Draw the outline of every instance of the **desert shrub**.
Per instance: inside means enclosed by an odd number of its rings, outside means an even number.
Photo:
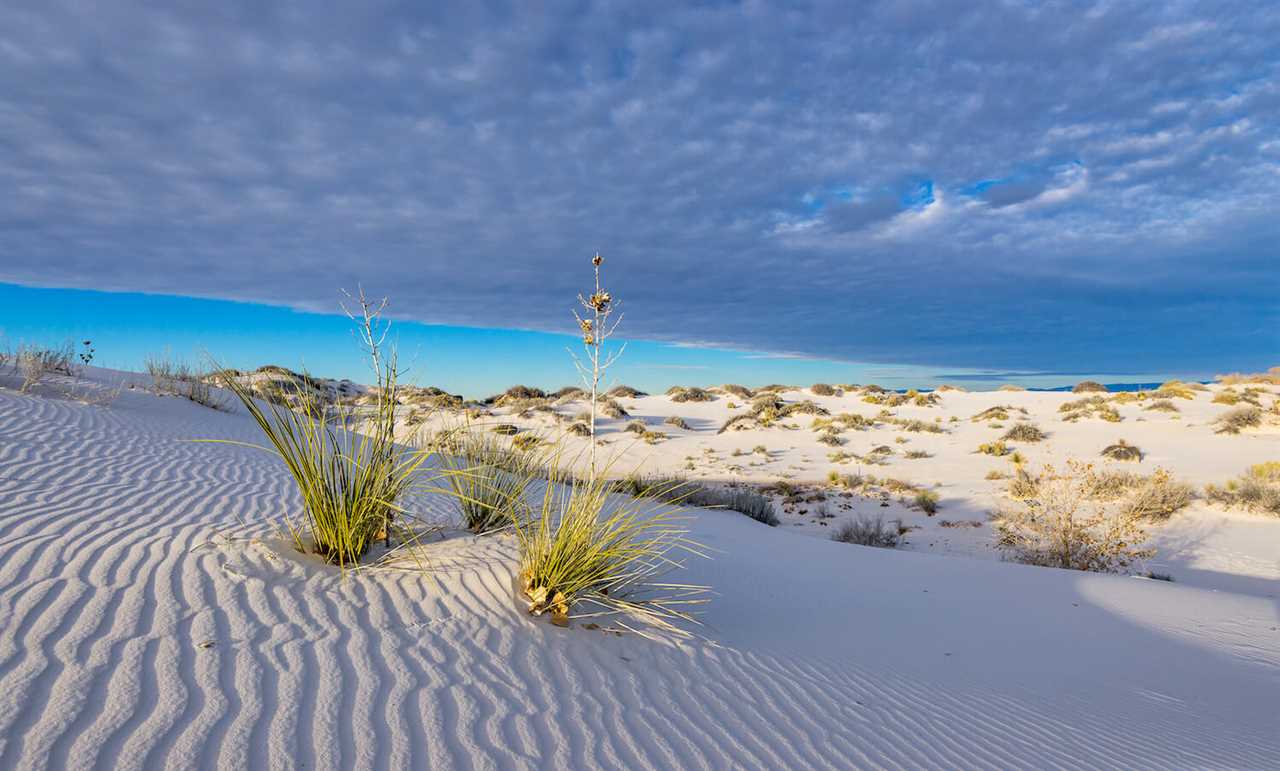
[[[683,387],[677,386],[669,390],[667,394],[673,402],[681,403],[688,402],[707,402],[715,400],[715,395],[704,389],[696,387]]]
[[[1102,450],[1101,455],[1106,458],[1119,461],[1142,461],[1143,454],[1139,448],[1128,444],[1125,440],[1121,439],[1114,444],[1108,446]]]
[[[533,400],[546,400],[549,396],[542,389],[521,385],[516,385],[509,388],[501,394],[486,398],[484,403],[497,407],[522,406]]]
[[[1210,500],[1229,506],[1240,506],[1249,510],[1280,517],[1280,462],[1273,461],[1253,465],[1238,479],[1230,480],[1222,489],[1210,484],[1205,490]]]
[[[839,447],[845,445],[845,440],[838,435],[833,433],[822,433],[818,438],[818,442],[825,445],[835,447]]]
[[[738,397],[745,400],[753,398],[755,394],[752,390],[743,386],[735,384],[724,384],[719,388],[727,393]]]
[[[1218,404],[1234,405],[1240,402],[1240,395],[1232,389],[1226,389],[1214,395],[1211,401]]]
[[[147,357],[144,365],[153,382],[153,386],[158,394],[178,396],[213,409],[225,409],[226,405],[208,381],[213,380],[224,382],[230,379],[239,377],[239,373],[233,370],[221,369],[209,375],[201,375],[184,363],[176,363],[164,356]],[[259,393],[269,401],[288,406],[293,405],[284,393],[263,393],[259,388]],[[305,391],[314,396],[314,391],[301,381],[286,379],[284,384],[293,384],[292,391],[299,393]],[[316,409],[324,409],[317,398],[310,400],[310,406]]]
[[[551,613],[552,622],[566,626],[574,615],[620,614],[637,623],[679,634],[678,622],[693,620],[686,608],[702,600],[707,588],[659,581],[663,573],[677,565],[680,554],[700,554],[698,545],[689,540],[681,519],[668,508],[647,512],[634,505],[634,499],[610,499],[613,484],[600,478],[547,486],[536,516],[512,521],[519,550],[518,586],[531,614]]]
[[[495,425],[490,429],[494,433],[509,436],[513,436],[519,433],[520,429],[516,425],[505,423]]]
[[[441,467],[450,471],[445,477],[458,501],[466,527],[474,533],[484,533],[509,525],[512,520],[526,516],[527,506],[524,493],[532,480],[542,469],[530,453],[513,453],[491,434],[469,429],[454,434],[450,453],[441,457]]]
[[[647,430],[640,434],[640,438],[649,444],[655,444],[668,438],[667,435],[656,431]]]
[[[542,441],[538,436],[526,433],[518,435],[512,438],[511,442],[511,446],[516,449],[527,453],[541,445]]]
[[[993,442],[980,444],[976,451],[981,454],[985,454],[997,457],[1007,455],[1010,451],[1004,441],[999,440]]]
[[[1237,434],[1246,429],[1259,427],[1262,422],[1263,412],[1259,407],[1251,406],[1247,406],[1234,409],[1220,415],[1215,421],[1215,433],[1224,434]]]
[[[1091,466],[1070,461],[1062,474],[1047,466],[1040,476],[1034,496],[1026,498],[1018,508],[1006,508],[994,519],[998,544],[1011,552],[1016,560],[1030,564],[1088,571],[1118,572],[1154,554],[1153,550],[1140,548],[1146,537],[1139,516],[1124,507],[1110,506],[1091,497],[1091,491],[1095,485]]]
[[[984,479],[991,481],[1003,480],[1009,478],[1006,473],[999,470],[991,470],[985,475]]]
[[[1252,383],[1261,384],[1280,385],[1280,367],[1272,367],[1265,373],[1254,373],[1250,374],[1234,373],[1218,376],[1217,380],[1225,385]]]
[[[899,523],[885,524],[881,517],[859,516],[855,519],[846,521],[832,534],[831,539],[838,542],[883,548],[893,548],[897,546],[901,536]]]
[[[932,457],[931,453],[923,450],[911,450],[905,453],[905,457],[908,459],[926,459]]]
[[[757,393],[778,393],[795,390],[799,389],[794,386],[782,384],[768,384],[755,389]]]
[[[967,392],[967,390],[962,387],[947,384],[943,384],[938,386],[935,390],[940,393],[943,393],[951,391],[960,392]]]
[[[1026,391],[1026,388],[1018,385],[1012,384],[1003,384],[997,389],[998,391],[1013,392],[1019,392]]]
[[[1033,442],[1039,442],[1046,438],[1045,434],[1037,425],[1030,423],[1018,423],[1007,431],[1003,436],[1003,440],[1008,441]]]
[[[1146,411],[1180,412],[1180,410],[1170,399],[1157,399],[1143,409]]]
[[[893,419],[890,422],[907,432],[946,433],[946,429],[936,422],[927,421],[916,419]]]
[[[995,405],[980,412],[970,417],[971,422],[982,422],[994,420],[999,421],[1008,420],[1011,412],[1018,411],[1026,415],[1026,410],[1021,408],[1017,408],[1007,405]]]
[[[646,425],[643,421],[635,420],[627,424],[624,430],[627,432],[634,433],[640,435],[644,434],[648,430]]]
[[[570,435],[581,437],[590,437],[591,434],[589,425],[585,422],[575,421],[568,426],[566,430]]]
[[[822,383],[816,383],[809,388],[812,394],[819,396],[834,396],[838,395],[837,389],[828,384]]]
[[[664,420],[664,424],[673,426],[685,430],[691,430],[690,425],[682,418],[678,416],[670,416]]]
[[[69,342],[59,347],[45,347],[34,345],[20,345],[10,357],[12,365],[21,379],[20,392],[27,393],[46,377],[54,374],[69,376],[74,374],[73,365],[74,349]]]
[[[736,511],[769,526],[777,526],[780,522],[769,499],[757,492],[742,488],[725,488],[706,486],[676,477],[632,478],[625,481],[623,490],[638,497],[654,497],[669,503],[706,508],[715,508]]]
[[[615,419],[622,419],[630,416],[629,414],[616,400],[608,399],[601,402],[600,407],[600,412],[607,417]]]
[[[1095,381],[1086,381],[1078,382],[1072,389],[1072,393],[1108,392],[1109,390],[1106,386]]]
[[[625,385],[618,385],[607,391],[605,395],[611,398],[637,398],[646,396],[646,393],[635,388]]]
[[[934,515],[937,511],[939,507],[938,505],[939,497],[937,493],[929,490],[919,490],[913,498],[913,503],[930,516]]]
[[[1191,502],[1194,492],[1190,485],[1174,480],[1168,470],[1158,469],[1149,477],[1143,477],[1134,485],[1122,504],[1125,514],[1144,520],[1164,521]]]
[[[1065,414],[1062,419],[1068,422],[1074,422],[1082,418],[1093,417],[1109,422],[1120,422],[1122,418],[1116,409],[1109,403],[1105,397],[1095,395],[1074,401],[1070,401],[1060,405],[1059,411]]]
[[[756,445],[752,450],[753,454],[763,455],[768,456],[768,450],[766,446],[762,445]]]

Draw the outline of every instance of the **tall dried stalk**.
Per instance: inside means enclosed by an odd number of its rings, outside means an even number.
[[[594,290],[588,298],[579,294],[578,299],[586,315],[573,311],[579,325],[586,354],[586,364],[570,351],[583,383],[590,390],[590,419],[589,423],[590,439],[590,479],[595,481],[597,474],[597,447],[596,428],[601,385],[607,370],[622,355],[626,345],[611,353],[605,345],[623,318],[620,313],[616,319],[611,318],[618,305],[601,283],[601,267],[603,260],[598,251],[592,259],[594,275]]]

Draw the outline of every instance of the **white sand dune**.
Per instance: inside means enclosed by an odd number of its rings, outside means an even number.
[[[378,570],[341,579],[333,570],[271,545],[271,526],[299,503],[284,470],[271,456],[235,446],[191,443],[194,438],[258,439],[248,418],[131,390],[105,408],[0,389],[0,768],[793,768],[826,767],[1101,768],[1280,767],[1280,606],[1273,597],[985,561],[870,549],[793,536],[729,512],[696,511],[693,535],[718,553],[683,570],[680,578],[715,586],[702,639],[678,643],[549,626],[516,613],[510,594],[513,549],[509,538],[452,536],[425,549],[432,572]],[[422,515],[451,518],[447,499],[424,499]]]

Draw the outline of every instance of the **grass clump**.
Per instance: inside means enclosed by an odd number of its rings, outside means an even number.
[[[977,448],[976,452],[997,457],[1008,455],[1011,451],[1007,446],[1005,442],[1001,440],[982,444]]]
[[[450,454],[442,456],[441,466],[451,471],[445,476],[459,503],[464,523],[468,529],[477,534],[497,530],[526,515],[528,507],[525,498],[525,492],[531,480],[540,473],[541,467],[529,453],[512,453],[502,442],[492,435],[469,429],[450,437]]]
[[[1157,399],[1142,409],[1145,411],[1156,411],[1177,413],[1181,410],[1169,399]]]
[[[1110,390],[1104,385],[1095,381],[1086,380],[1078,383],[1072,388],[1072,393],[1078,393],[1107,392]]]
[[[625,385],[618,385],[608,390],[605,395],[610,398],[637,398],[646,396],[646,393],[635,388]]]
[[[548,486],[535,517],[513,521],[519,552],[518,590],[530,614],[550,613],[553,623],[566,626],[571,619],[620,614],[623,627],[645,634],[645,627],[684,635],[678,624],[694,620],[687,608],[705,601],[706,587],[660,581],[666,571],[681,565],[676,559],[687,554],[701,555],[700,547],[687,538],[687,530],[669,507],[646,512],[631,499],[610,499],[611,484],[601,477]]]
[[[1035,442],[1040,442],[1046,438],[1046,434],[1037,426],[1031,423],[1017,423],[1005,433],[1002,437],[1004,441]]]
[[[1142,460],[1143,454],[1139,447],[1128,444],[1125,440],[1121,439],[1114,444],[1108,446],[1101,451],[1101,456],[1111,460],[1137,462]]]
[[[165,356],[147,357],[144,364],[157,393],[177,396],[213,409],[225,409],[226,405],[209,382],[210,378],[226,379],[240,376],[233,370],[224,370],[204,377],[186,363],[176,363]],[[270,393],[259,390],[260,395],[272,402],[297,406],[296,400],[292,402],[282,393]],[[314,393],[305,382],[298,380],[285,380],[292,384],[293,393]],[[322,407],[317,397],[313,402],[313,406]]]
[[[416,473],[431,455],[430,449],[409,450],[395,443],[395,412],[398,390],[394,352],[385,359],[378,345],[387,333],[378,316],[387,302],[373,303],[360,293],[359,332],[377,379],[376,398],[371,410],[331,412],[317,407],[312,389],[299,388],[304,408],[295,410],[268,401],[264,408],[248,387],[232,376],[222,380],[262,430],[268,445],[248,445],[274,453],[285,463],[303,501],[303,523],[297,526],[289,516],[285,521],[299,551],[310,550],[342,568],[356,565],[376,539],[389,541],[403,495],[416,481]]]
[[[8,357],[13,368],[21,380],[19,391],[27,394],[48,375],[59,375],[72,376],[76,373],[73,368],[73,358],[75,354],[71,342],[59,347],[46,347],[34,345],[21,345]]]
[[[648,431],[647,425],[643,421],[635,420],[627,424],[623,431],[640,435],[642,435]]]
[[[680,429],[687,430],[692,430],[689,424],[682,418],[678,416],[670,416],[664,420],[664,424],[673,426]]]
[[[571,435],[579,437],[590,437],[591,433],[589,425],[585,422],[579,421],[575,421],[566,428],[566,431]]]
[[[741,513],[752,519],[772,527],[781,523],[769,498],[751,489],[736,487],[723,488],[702,485],[679,477],[655,478],[632,477],[620,483],[620,491],[639,497],[652,497],[670,503],[688,506],[729,510]]]
[[[1245,429],[1258,427],[1262,424],[1263,412],[1258,406],[1246,406],[1234,409],[1220,415],[1215,421],[1215,433],[1224,434],[1238,434]]]
[[[831,385],[823,383],[815,383],[810,388],[811,393],[817,396],[838,396],[841,392]]]
[[[831,539],[838,542],[882,548],[896,548],[902,535],[900,523],[885,524],[882,517],[871,518],[864,515],[845,522],[831,535]]]
[[[516,425],[512,424],[503,423],[494,425],[490,430],[494,433],[507,436],[513,436],[519,433],[520,429]]]
[[[614,399],[606,399],[600,403],[599,411],[607,417],[614,419],[621,419],[629,417],[629,413]]]
[[[932,454],[927,451],[921,450],[910,450],[905,453],[905,458],[910,459],[926,459],[932,457]]]

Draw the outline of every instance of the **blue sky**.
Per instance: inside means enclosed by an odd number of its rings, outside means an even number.
[[[96,366],[141,371],[148,357],[165,357],[199,366],[215,361],[220,365],[248,369],[271,363],[319,375],[367,382],[370,377],[346,315],[305,312],[278,306],[184,297],[62,289],[40,289],[0,283],[0,301],[6,325],[0,327],[0,348],[28,343],[54,345],[92,340]],[[932,387],[947,382],[971,388],[992,388],[1009,381],[1035,387],[1056,387],[1089,377],[1110,382],[1157,382],[1176,376],[1203,378],[1213,373],[1123,372],[1010,372],[830,360],[618,338],[612,348],[627,346],[609,376],[610,384],[625,383],[655,393],[677,384],[707,385],[734,382],[754,387],[777,382],[806,386],[815,383],[874,383],[893,388]],[[409,380],[420,385],[433,385],[474,398],[489,396],[517,383],[551,389],[579,383],[569,350],[580,351],[580,341],[574,336],[525,330],[434,325],[393,318],[389,340],[399,352]]]
[[[636,364],[743,368],[703,379],[765,382],[810,360],[889,363],[919,374],[963,371],[1189,373],[1260,369],[1280,362],[1280,6],[1270,2],[1054,3],[805,2],[801,3],[342,3],[318,13],[300,5],[112,3],[109,12],[59,0],[10,0],[0,10],[0,283],[237,301],[216,311],[216,329],[195,332],[188,321],[208,306],[147,299],[96,320],[120,336],[119,351],[214,342],[228,359],[282,361],[287,353],[264,350],[281,318],[252,304],[331,315],[338,289],[359,284],[391,297],[401,318],[483,341],[494,327],[561,333],[594,249],[607,255],[610,284],[627,302],[626,334],[655,343]],[[440,361],[456,379],[528,380],[537,336],[506,333],[514,352],[509,371],[456,375],[472,365],[460,357]],[[34,319],[0,307],[0,327],[29,336],[72,323],[45,306]],[[316,340],[307,358],[318,372],[333,343]],[[287,342],[324,335],[328,326],[306,323]],[[155,336],[154,313],[180,314]],[[739,350],[802,358],[747,358]]]

